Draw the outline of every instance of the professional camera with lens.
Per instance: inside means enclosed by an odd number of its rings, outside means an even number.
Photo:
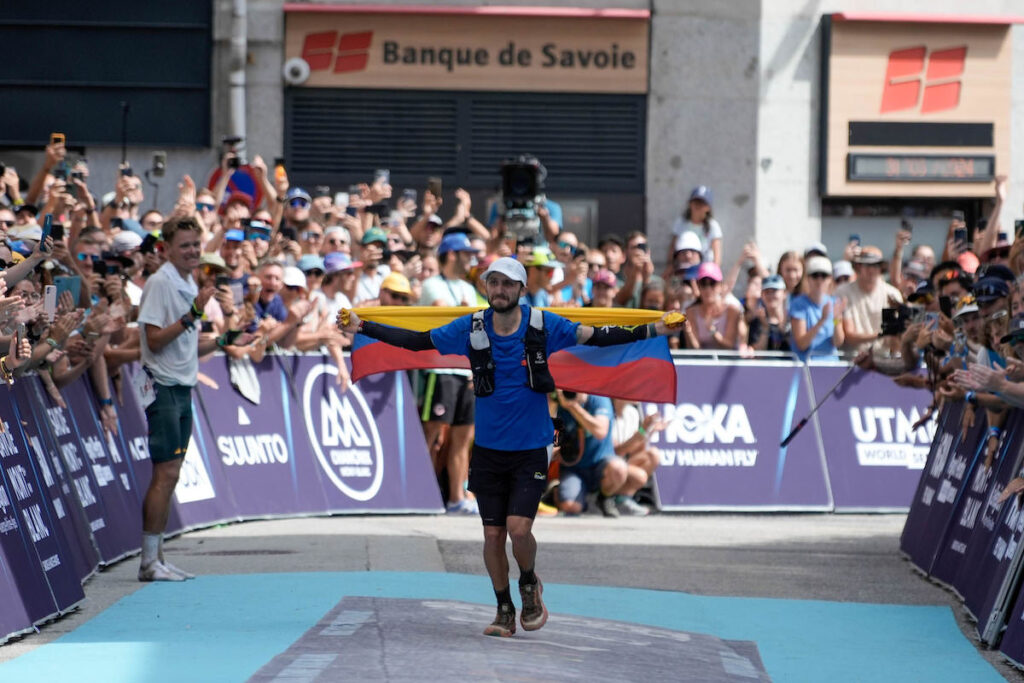
[[[882,309],[881,332],[878,340],[872,343],[871,350],[872,359],[875,369],[884,374],[892,376],[899,375],[907,371],[907,359],[903,358],[902,347],[902,337],[909,325],[914,320],[916,312],[912,307],[904,306]]]
[[[519,240],[529,237],[536,237],[540,230],[540,220],[537,214],[537,208],[544,202],[544,181],[546,177],[546,170],[536,157],[524,154],[506,161],[501,166],[502,187],[500,207],[507,229]]]

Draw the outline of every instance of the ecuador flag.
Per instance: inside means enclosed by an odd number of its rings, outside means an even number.
[[[665,336],[632,343],[607,347],[575,346],[553,353],[549,359],[551,374],[560,389],[606,396],[627,400],[672,403],[676,403],[676,373]],[[399,370],[456,368],[469,369],[468,358],[456,355],[442,355],[437,351],[408,351],[357,333],[351,352],[353,382],[372,374]],[[421,331],[432,329],[477,309],[433,307],[376,307],[355,310],[359,318]],[[630,309],[559,308],[550,310],[571,320],[591,325],[621,324],[626,325],[644,324],[660,319],[662,312]]]

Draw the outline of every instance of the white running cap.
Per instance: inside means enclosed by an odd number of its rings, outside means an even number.
[[[501,257],[493,262],[486,270],[483,274],[483,280],[486,281],[490,274],[497,272],[505,275],[512,280],[521,282],[525,286],[527,283],[527,276],[525,268],[522,263],[515,259],[510,257]]]

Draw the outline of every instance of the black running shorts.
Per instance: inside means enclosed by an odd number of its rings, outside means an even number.
[[[487,526],[505,526],[507,516],[518,516],[533,519],[536,515],[539,502],[547,487],[547,473],[549,461],[549,447],[520,451],[502,451],[474,445],[469,470],[469,488],[476,497],[483,523]]]

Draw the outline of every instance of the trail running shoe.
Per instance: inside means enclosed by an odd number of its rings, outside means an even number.
[[[484,635],[504,637],[511,637],[516,631],[515,619],[516,614],[514,605],[510,604],[504,604],[499,606],[494,621],[483,631]]]
[[[520,593],[522,600],[522,610],[520,616],[520,622],[524,630],[529,631],[540,629],[547,622],[548,612],[542,601],[543,588],[539,577],[534,584],[520,585]]]
[[[158,561],[154,561],[143,567],[139,566],[138,580],[143,582],[164,581],[185,581],[184,577],[171,571],[165,565]]]

